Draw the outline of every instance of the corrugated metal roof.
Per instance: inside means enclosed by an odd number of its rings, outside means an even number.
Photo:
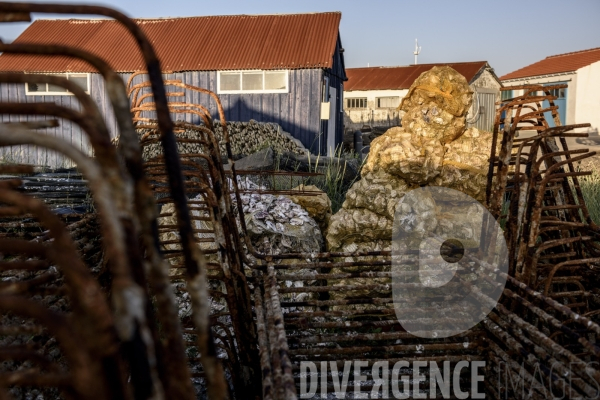
[[[391,67],[346,68],[346,72],[348,80],[344,85],[344,91],[361,90],[377,90],[400,89],[408,89],[419,75],[435,66],[450,66],[465,77],[469,83],[481,69],[488,65],[486,61],[479,61],[473,62],[438,64],[425,64]]]
[[[216,16],[135,20],[148,36],[156,50],[164,71],[264,69],[331,68],[341,19],[341,12],[305,14]],[[111,20],[36,20],[16,39],[15,43],[57,44],[78,47],[105,58],[117,72],[132,72],[146,69],[134,40],[118,22]],[[65,57],[54,57],[1,54],[0,59],[0,71],[63,72],[94,72],[92,68],[85,63]]]
[[[530,65],[512,72],[501,77],[500,80],[506,80],[552,74],[575,71],[580,68],[584,67],[600,60],[600,47],[591,49],[568,53],[550,56],[542,60]]]

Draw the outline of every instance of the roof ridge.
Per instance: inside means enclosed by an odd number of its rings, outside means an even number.
[[[500,80],[520,79],[533,76],[572,72],[591,64],[600,61],[600,47],[595,48],[554,55],[545,58],[510,72],[502,76]]]
[[[358,67],[354,67],[346,68],[346,70],[353,69],[382,69],[405,68],[424,66],[431,65],[435,66],[440,65],[465,64],[470,64],[489,63],[486,61],[466,61],[464,62],[460,62],[438,63],[431,63],[417,64],[413,64],[393,66],[388,66]]]
[[[450,62],[442,62],[434,63],[414,64],[410,64],[409,66],[428,65],[440,65],[459,64],[478,63],[484,63],[488,62],[484,60],[479,60],[477,61],[470,61]]]
[[[335,12],[265,15],[199,16],[135,19],[133,23],[143,29],[153,45],[165,71],[209,71],[255,69],[332,69],[342,13]],[[48,21],[36,20],[16,39],[14,43],[33,42],[77,47],[103,58],[118,72],[131,72],[146,68],[133,38],[124,34],[124,28],[112,20],[100,19],[60,19]],[[0,71],[36,71],[41,68],[47,71],[95,72],[88,64],[65,57],[24,56],[3,54],[0,57]],[[203,43],[205,47],[190,46],[180,39],[186,36]],[[268,52],[260,53],[263,42],[271,44]],[[320,34],[307,40],[306,32],[313,30]],[[222,49],[222,51],[209,51],[207,56],[206,49]],[[73,16],[83,18],[88,16]]]
[[[348,81],[345,85],[345,90],[351,91],[368,90],[401,90],[409,88],[420,74],[432,68],[439,67],[449,66],[453,68],[470,82],[489,64],[487,61],[478,61],[474,62],[443,63],[427,64],[422,64],[393,67],[378,67],[348,68],[346,71],[348,77]]]
[[[578,54],[592,51],[596,51],[600,50],[600,46],[595,48],[588,49],[576,51],[564,53],[548,56],[547,55],[546,59],[552,58],[565,56],[569,56],[574,54]]]
[[[180,16],[151,17],[143,18],[132,17],[131,19],[135,21],[145,21],[164,20],[187,19],[205,18],[228,17],[249,17],[272,16],[286,16],[307,15],[330,14],[342,14],[342,11],[325,11],[321,12],[290,13],[276,13],[254,14],[235,14],[213,15]],[[110,18],[97,18],[36,18],[35,21],[108,21],[117,22]]]

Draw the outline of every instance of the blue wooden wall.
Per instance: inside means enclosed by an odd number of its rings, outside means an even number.
[[[320,119],[320,109],[323,74],[330,76],[330,84],[338,87],[338,111],[343,106],[341,96],[343,89],[342,83],[345,78],[343,70],[343,58],[337,50],[334,57],[334,68],[328,70],[314,69],[289,70],[289,93],[263,94],[235,94],[219,95],[228,121],[248,121],[252,119],[262,122],[274,122],[280,124],[283,130],[288,132],[298,139],[315,154],[319,151],[319,141],[324,141],[328,133],[326,125]],[[11,149],[0,149],[0,160],[51,166],[70,166],[69,162],[53,152],[31,146],[17,146]],[[0,84],[0,102],[54,102],[65,107],[79,109],[79,104],[73,96],[26,96],[24,84]],[[119,133],[101,75],[91,73],[91,95],[105,117],[108,128],[113,137]],[[208,89],[216,92],[217,78],[217,71],[189,71],[187,72],[165,74],[165,80],[176,79],[190,85]],[[85,152],[91,154],[90,146],[85,134],[75,125],[61,119],[59,128],[46,129],[45,133],[63,138]],[[214,118],[219,118],[215,102],[206,95],[186,90],[185,102],[203,105],[209,109]],[[0,114],[2,122],[35,120],[42,117],[12,116]],[[340,113],[340,121],[336,128],[336,143],[342,142],[342,113]],[[198,122],[197,118],[193,116],[185,116],[189,122]],[[168,87],[166,91],[181,91],[180,87]],[[140,83],[145,77],[139,76],[134,79],[134,83]],[[122,74],[125,83],[132,74]],[[183,116],[174,114],[173,119],[183,119]],[[338,48],[342,44],[338,41]]]
[[[343,125],[344,107],[343,96],[343,84],[347,79],[345,71],[345,66],[343,54],[343,48],[339,34],[334,52],[332,68],[324,70],[324,76],[329,77],[329,85],[336,88],[336,99],[330,99],[330,101],[335,101],[337,113],[336,122],[336,132],[334,132],[336,146],[339,146],[343,141],[344,128]],[[321,148],[321,153],[326,153],[327,142],[327,138],[330,133],[328,130],[328,121],[324,119],[321,123],[321,129],[322,135],[320,136]]]
[[[63,166],[71,166],[70,162],[63,157],[54,152],[34,146],[13,146],[11,147],[0,147],[0,162],[14,162],[56,167]],[[80,110],[79,102],[72,96],[27,96],[25,93],[25,84],[0,84],[0,102],[26,102],[30,103],[41,102],[53,102],[63,107]],[[91,154],[89,142],[78,126],[65,120],[60,120],[61,127],[57,128],[42,129],[38,131],[53,136],[57,136],[61,137],[85,153]],[[21,122],[38,120],[43,119],[56,119],[52,117],[7,115],[0,113],[1,122]]]
[[[227,121],[248,121],[252,119],[261,122],[274,122],[281,125],[282,129],[301,141],[307,147],[316,151],[316,140],[320,127],[320,114],[321,82],[323,70],[319,69],[289,70],[289,93],[248,94],[223,94],[219,95]],[[166,80],[179,80],[190,85],[208,89],[216,93],[217,88],[217,71],[190,71],[164,75]],[[207,95],[187,90],[185,102],[201,104],[209,109],[214,118],[219,118],[215,102]],[[141,75],[133,79],[135,84],[144,79]],[[186,119],[191,122],[197,122],[198,118],[190,116]],[[176,87],[167,87],[167,91],[182,91]],[[126,74],[123,79],[128,79],[130,75]],[[180,115],[173,118],[182,118]]]

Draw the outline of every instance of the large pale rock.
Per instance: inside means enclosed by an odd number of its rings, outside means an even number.
[[[425,184],[437,176],[441,170],[444,148],[438,140],[415,135],[402,127],[390,128],[384,135],[377,138],[372,142],[368,158],[362,171],[362,175],[379,170],[383,170],[391,175],[395,175],[415,184]]]
[[[433,102],[430,102],[421,106],[417,106],[406,113],[402,120],[404,127],[415,135],[432,140],[436,140],[443,144],[456,140],[465,130],[465,117],[456,117],[449,112],[441,108],[440,105]]]
[[[458,138],[463,132],[465,128],[465,119],[472,101],[472,92],[465,78],[451,67],[444,66],[442,67],[434,67],[417,78],[399,107],[405,113],[402,119],[402,125],[415,135],[425,137],[430,140],[437,139],[441,144],[445,144]]]
[[[411,235],[403,241],[394,241],[394,250],[418,250],[429,242],[431,235],[454,238],[462,241],[468,247],[477,244],[481,226],[478,210],[465,203],[464,196],[456,193],[436,202],[431,194],[404,197],[413,189],[426,186],[443,186],[456,189],[481,201],[485,193],[487,165],[491,146],[491,134],[472,128],[465,130],[465,118],[472,101],[472,93],[465,78],[449,67],[435,67],[419,76],[399,108],[404,112],[403,127],[392,128],[372,142],[369,156],[361,173],[362,178],[351,187],[340,211],[332,216],[326,237],[328,250],[345,252],[387,250],[392,249],[393,228]],[[378,277],[334,280],[331,285],[382,285],[363,289],[330,292],[331,298],[353,298],[390,297],[391,279]],[[334,273],[347,273],[356,270],[351,267],[334,268]],[[391,269],[377,267],[372,271],[388,271]],[[351,256],[344,261],[353,261]],[[365,310],[370,306],[359,306]]]
[[[290,195],[288,196],[292,201],[305,209],[308,213],[317,223],[322,231],[325,231],[329,223],[332,214],[331,201],[325,192],[313,185],[301,185],[291,190],[294,191],[298,190],[299,194]],[[306,193],[311,192],[305,195],[299,193]]]
[[[447,187],[460,191],[482,202],[485,200],[485,191],[487,180],[488,158],[489,160],[492,138],[492,133],[484,131],[480,131],[473,127],[466,130],[464,134],[456,140],[445,145],[446,150],[440,175],[432,181],[432,185]]]
[[[349,210],[343,208],[331,219],[326,238],[331,252],[341,248],[345,243],[368,242],[379,239],[390,240],[392,229],[392,220],[380,215],[366,209],[355,209]]]
[[[406,180],[390,174],[381,169],[379,169],[374,172],[365,175],[349,189],[346,195],[346,199],[342,206],[344,209],[367,209],[375,213],[386,217],[392,220],[397,204],[405,193],[417,185],[410,185]]]
[[[440,109],[445,111],[456,117],[465,118],[472,101],[472,92],[465,77],[452,68],[447,66],[437,66],[420,75],[414,82],[399,107],[399,109],[408,112],[415,108],[420,108],[424,105],[432,103],[437,104]]]

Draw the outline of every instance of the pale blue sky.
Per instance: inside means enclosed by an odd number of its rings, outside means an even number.
[[[600,47],[600,0],[506,0],[502,1],[448,0],[427,1],[387,0],[348,1],[334,0],[304,0],[300,1],[262,0],[197,1],[189,0],[106,0],[102,3],[87,2],[115,7],[133,17],[152,17],[241,14],[297,13],[327,11],[342,11],[341,33],[347,67],[412,64],[415,37],[422,47],[418,63],[454,62],[488,60],[498,75],[502,75],[551,55],[596,47]],[[19,23],[0,25],[0,37],[5,41],[14,40],[27,25]],[[69,3],[87,3],[83,0],[76,1],[62,1]],[[33,15],[40,18],[48,18],[48,15]]]

